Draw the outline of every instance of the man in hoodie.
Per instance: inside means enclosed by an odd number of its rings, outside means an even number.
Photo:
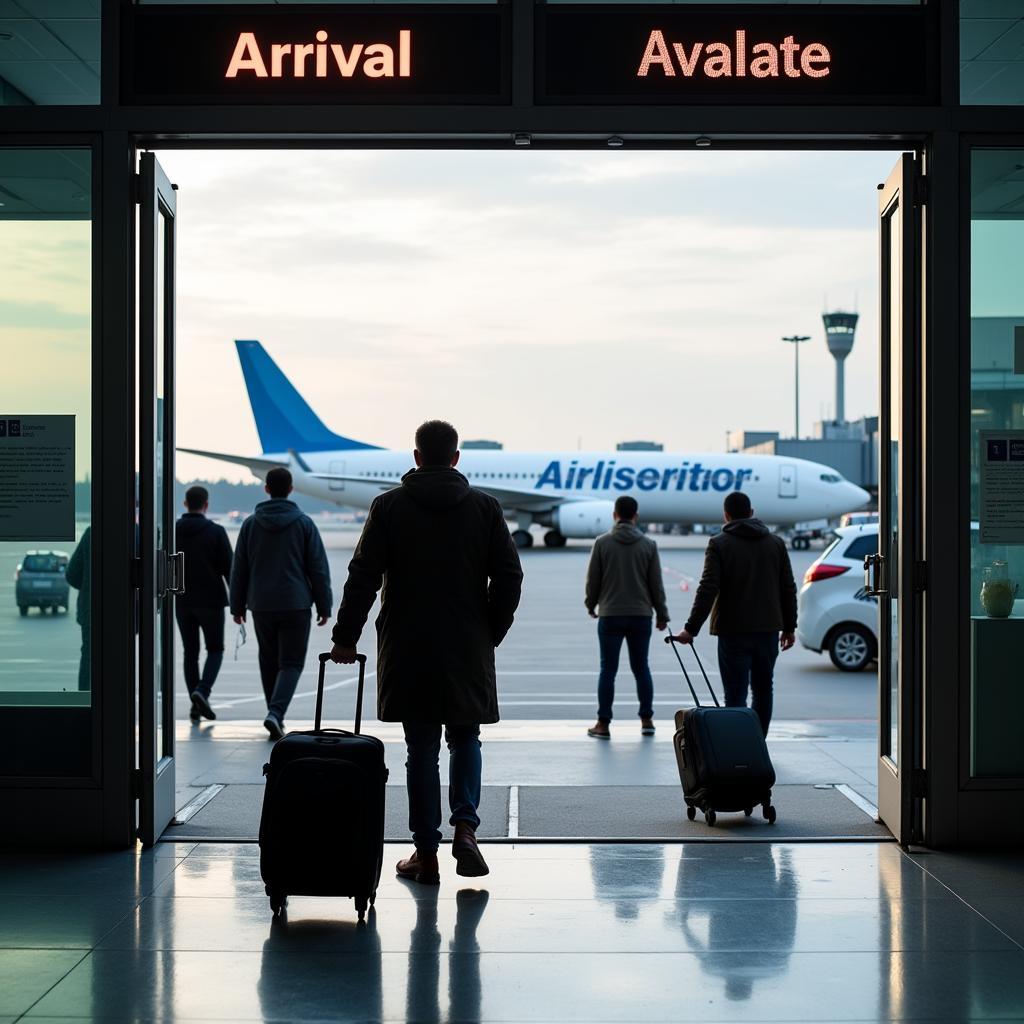
[[[239,533],[231,572],[230,607],[235,623],[244,623],[247,610],[252,611],[259,652],[260,675],[268,709],[264,725],[274,741],[284,736],[284,719],[304,665],[310,631],[311,605],[315,605],[318,627],[326,624],[333,610],[329,566],[320,534],[312,521],[289,497],[293,489],[290,471],[280,466],[267,472],[265,489],[270,499],[257,505],[253,515],[246,519]]]
[[[746,707],[748,690],[752,691],[752,706],[767,737],[773,706],[773,672],[779,650],[787,650],[794,646],[797,621],[797,591],[785,543],[754,516],[748,495],[739,491],[728,494],[724,501],[724,525],[721,533],[711,538],[707,547],[703,572],[685,628],[677,636],[678,641],[691,644],[709,615],[711,634],[718,636],[718,660],[727,707]]]
[[[438,759],[443,725],[450,756],[449,806],[455,832],[452,850],[460,876],[479,876],[489,873],[476,841],[481,787],[480,725],[498,722],[494,651],[510,628],[521,595],[522,569],[498,500],[473,487],[455,468],[459,460],[457,431],[445,421],[428,421],[416,430],[414,458],[417,468],[402,477],[402,484],[374,499],[351,563],[334,633],[333,661],[353,663],[358,641],[377,592],[383,587],[381,608],[376,623],[378,638],[378,716],[383,721],[402,721],[407,745],[407,788],[415,853],[397,863],[398,876],[427,884],[439,884],[438,851],[442,818]]]
[[[601,739],[609,739],[615,683],[622,643],[626,641],[630,664],[636,683],[642,735],[654,735],[653,706],[653,682],[648,663],[652,610],[658,630],[665,630],[669,619],[657,544],[638,529],[638,504],[634,498],[624,495],[617,498],[613,512],[615,527],[595,540],[588,568],[584,603],[590,616],[598,619],[598,635],[600,650],[600,671],[598,685],[598,719],[587,735]]]
[[[198,721],[201,716],[211,720],[217,718],[208,700],[223,660],[224,644],[224,618],[227,601],[226,581],[230,579],[232,556],[231,547],[225,529],[207,518],[209,495],[205,488],[197,485],[186,490],[184,505],[187,510],[176,523],[175,535],[177,550],[185,555],[186,590],[175,599],[175,614],[182,640],[184,677],[192,705],[190,713],[191,721]],[[201,674],[199,669],[200,631],[205,642],[206,657]]]

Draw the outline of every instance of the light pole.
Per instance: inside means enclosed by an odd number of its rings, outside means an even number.
[[[785,336],[780,339],[785,342],[794,344],[795,360],[795,431],[794,438],[799,441],[799,345],[804,342],[810,340],[810,336],[804,336],[795,335],[791,336]]]

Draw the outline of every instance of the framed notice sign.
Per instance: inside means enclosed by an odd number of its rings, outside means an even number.
[[[728,102],[910,104],[937,102],[937,69],[931,65],[937,4],[905,5],[713,5],[665,4],[618,5],[557,3],[536,8],[536,98],[538,103],[667,104]]]
[[[0,541],[73,541],[75,537],[75,497],[74,493],[75,417],[71,415],[4,414],[0,411]]]
[[[980,544],[1024,544],[1024,430],[981,430],[979,434],[980,491],[979,510]]]
[[[398,4],[286,5],[130,5],[122,7],[122,103],[131,104],[213,105],[218,104],[506,103],[510,97],[509,18],[505,4]]]

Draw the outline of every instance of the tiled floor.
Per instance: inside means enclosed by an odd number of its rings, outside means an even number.
[[[399,882],[386,871],[375,912],[359,927],[349,900],[292,899],[287,920],[272,922],[259,876],[258,851],[253,845],[163,845],[150,852],[79,856],[7,856],[0,858],[0,1024],[15,1020],[226,1021],[731,1021],[1024,1020],[1024,857],[927,855],[910,858],[892,844],[696,845],[488,845],[492,874],[465,885],[445,856],[440,890]],[[388,865],[404,850],[388,845]]]

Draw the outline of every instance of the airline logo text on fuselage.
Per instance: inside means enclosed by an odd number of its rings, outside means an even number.
[[[635,468],[626,466],[617,467],[615,459],[606,461],[602,460],[591,466],[582,466],[574,459],[563,473],[561,460],[551,460],[536,482],[535,489],[550,487],[559,490],[608,490],[627,491],[635,488],[642,491],[727,491],[743,489],[743,484],[753,478],[754,469],[707,468],[697,461],[691,466],[686,460],[680,466],[660,468],[654,467]]]
[[[803,78],[821,79],[830,75],[832,56],[825,43],[813,42],[803,45],[796,42],[794,35],[787,35],[781,43],[761,42],[749,44],[746,30],[736,30],[733,45],[723,42],[694,42],[689,47],[682,41],[666,41],[664,30],[654,29],[650,34],[637,71],[637,78],[651,77],[657,68],[664,77],[742,78],[749,76],[756,79]]]
[[[316,43],[271,43],[262,47],[254,32],[240,32],[224,76],[232,80],[247,72],[259,79],[354,77],[358,74],[368,78],[410,78],[412,74],[412,30],[399,29],[397,45],[380,42],[351,44],[347,49],[343,44],[329,41],[328,31],[320,29],[316,34]]]

